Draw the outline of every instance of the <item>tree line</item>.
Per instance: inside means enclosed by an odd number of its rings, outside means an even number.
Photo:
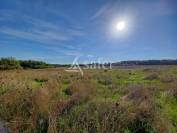
[[[17,59],[13,57],[9,57],[7,58],[0,58],[0,70],[4,70],[19,69],[39,69],[52,67],[53,66],[42,61],[28,60],[17,60]]]

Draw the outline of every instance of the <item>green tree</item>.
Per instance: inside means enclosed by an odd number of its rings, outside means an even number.
[[[20,63],[19,61],[12,57],[7,57],[9,58],[1,58],[0,61],[0,69],[3,70],[16,69],[17,69],[21,68]]]

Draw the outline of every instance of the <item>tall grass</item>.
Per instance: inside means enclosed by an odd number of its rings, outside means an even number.
[[[39,132],[43,133],[47,132],[51,133],[62,132],[60,133],[70,132],[109,133],[121,132],[136,133],[151,133],[156,132],[163,133],[177,132],[177,127],[176,121],[177,115],[177,99],[177,78],[176,69],[172,68],[168,70],[152,70],[135,69],[129,70],[118,70],[118,69],[106,71],[102,70],[84,70],[84,76],[79,75],[79,73],[67,73],[62,68],[56,69],[20,70],[0,71],[0,119],[6,122],[8,127],[11,132]]]

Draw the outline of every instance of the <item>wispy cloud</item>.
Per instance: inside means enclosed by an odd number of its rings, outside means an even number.
[[[64,50],[66,51],[63,51],[64,55],[70,56],[74,56],[74,57],[82,55],[81,54],[81,53],[77,51],[68,50]]]
[[[82,36],[86,34],[82,31],[77,29],[78,30],[74,29],[68,29],[67,31],[70,35],[75,36]]]
[[[31,17],[21,13],[21,16],[22,17],[18,18],[22,20],[18,20],[10,19],[15,16],[14,15],[19,16],[20,14],[16,13],[13,13],[11,11],[8,11],[8,16],[4,14],[6,13],[0,12],[2,15],[1,19],[0,20],[6,21],[10,21],[9,20],[16,23],[19,21],[24,23],[24,25],[28,25],[24,28],[25,27],[15,27],[12,25],[8,26],[6,25],[0,26],[0,33],[3,34],[21,39],[24,39],[32,41],[39,42],[45,44],[61,44],[59,43],[66,41],[64,42],[70,41],[76,37],[85,35],[84,34],[84,33],[81,29],[73,28],[75,26],[66,26],[66,25],[64,26],[57,24],[53,22],[47,21],[40,19]],[[12,16],[11,13],[13,14]]]
[[[34,29],[29,31],[27,30],[22,30],[10,28],[5,27],[0,29],[0,33],[1,33],[12,36],[22,39],[25,39],[37,42],[44,43],[44,44],[47,43],[57,44],[58,43],[61,41],[66,41],[70,39],[70,37],[53,31],[47,31],[47,32],[39,30],[40,29]]]
[[[110,3],[109,5],[108,3],[104,5],[99,9],[97,11],[91,18],[91,19],[95,19],[103,15],[104,15],[104,14],[110,7]]]
[[[80,49],[81,50],[80,48],[68,46],[66,44],[65,48],[57,47],[56,46],[44,47],[45,48],[48,50],[55,52],[62,55],[69,56],[77,56],[81,55]]]

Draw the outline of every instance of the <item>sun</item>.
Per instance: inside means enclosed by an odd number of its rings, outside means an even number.
[[[116,29],[119,31],[123,31],[126,27],[126,25],[125,21],[119,21],[116,25]]]
[[[123,38],[129,36],[132,29],[132,22],[130,18],[131,17],[115,17],[110,24],[109,28],[110,32],[109,31],[110,36],[117,38],[120,38],[118,39]]]

